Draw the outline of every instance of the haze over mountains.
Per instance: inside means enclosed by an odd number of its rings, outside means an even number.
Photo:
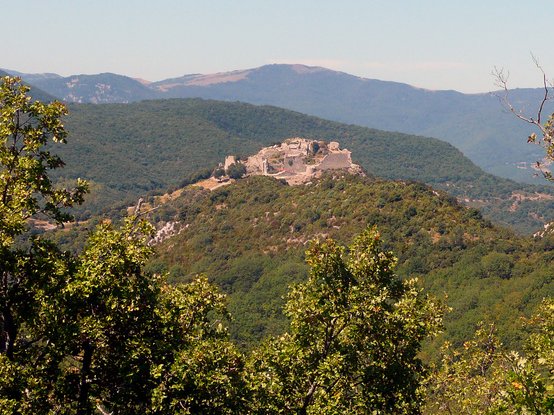
[[[120,75],[110,74],[61,76],[54,74],[18,74],[27,82],[67,102],[90,103],[125,103],[147,99],[195,97],[273,105],[332,120],[386,130],[436,137],[447,141],[454,145],[473,161],[488,172],[517,180],[535,183],[541,181],[533,176],[532,164],[541,157],[541,150],[526,143],[525,138],[529,133],[529,126],[505,111],[495,93],[465,94],[454,91],[431,91],[400,83],[363,78],[318,67],[279,64],[262,66],[258,68],[206,75],[194,74],[153,82],[143,81]],[[533,115],[544,91],[538,89],[517,89],[510,92],[510,98],[516,108]]]

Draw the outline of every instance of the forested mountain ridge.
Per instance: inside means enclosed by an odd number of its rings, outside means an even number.
[[[89,74],[76,74],[65,77],[55,74],[48,73],[44,74],[28,74],[6,69],[3,71],[13,76],[18,76],[35,88],[42,88],[58,99],[70,103],[92,103],[96,104],[107,103],[123,103],[134,102],[147,99],[163,98],[162,94],[153,89],[148,87],[148,83],[142,82],[127,76],[111,73]]]
[[[260,148],[291,137],[298,137],[337,142],[352,152],[353,161],[361,165],[369,174],[385,178],[421,181],[446,191],[483,211],[486,216],[498,222],[515,226],[522,232],[532,232],[542,227],[544,223],[554,219],[554,193],[548,187],[534,187],[499,178],[483,172],[454,147],[437,139],[387,132],[329,121],[274,107],[196,99],[149,101],[129,104],[83,105],[71,104],[69,114],[65,122],[72,139],[58,151],[68,166],[57,174],[70,180],[81,176],[92,181],[92,192],[80,216],[84,218],[109,208],[116,201],[129,205],[150,192],[165,192],[169,188],[176,188],[197,178],[210,174],[226,155],[232,154],[245,156],[256,153]]]
[[[247,348],[269,334],[281,333],[287,323],[280,311],[288,285],[305,280],[307,270],[303,257],[310,240],[332,238],[342,242],[347,241],[362,228],[377,225],[387,249],[391,249],[399,258],[398,273],[404,277],[418,277],[426,289],[440,297],[448,292],[448,302],[454,310],[447,318],[446,337],[458,345],[470,336],[479,320],[496,321],[505,344],[512,346],[517,345],[523,335],[514,314],[529,315],[541,298],[553,295],[552,250],[554,241],[551,236],[540,239],[522,238],[505,229],[497,228],[481,218],[479,212],[463,207],[453,199],[419,183],[391,182],[336,173],[308,185],[288,186],[272,178],[256,176],[247,178],[211,192],[191,185],[173,200],[160,206],[153,214],[152,219],[159,229],[171,222],[174,235],[156,246],[157,257],[148,265],[151,271],[169,273],[170,282],[187,281],[198,273],[205,273],[229,294],[231,311],[236,318],[232,325],[233,337]],[[71,232],[64,238],[71,238]]]
[[[386,130],[435,137],[445,140],[454,145],[479,166],[497,175],[534,183],[539,181],[533,175],[532,163],[541,158],[541,152],[533,146],[529,146],[520,138],[528,135],[528,126],[519,122],[510,114],[505,111],[495,94],[465,94],[454,91],[435,91],[418,88],[402,83],[363,78],[323,68],[283,64],[208,75],[196,74],[149,83],[114,74],[78,75],[62,78],[21,74],[27,81],[68,102],[131,102],[144,99],[197,97],[277,106],[332,120]],[[543,89],[513,89],[510,98],[516,108],[534,116],[542,97]],[[491,90],[495,86],[491,77]]]
[[[148,88],[148,87],[133,79],[125,76],[109,73],[103,73],[96,75],[81,75],[64,78],[48,78],[38,79],[33,81],[35,85],[46,87],[51,94],[59,97],[63,97],[63,100],[69,102],[84,103],[88,102],[97,104],[119,102],[123,103],[156,98],[160,96]]]

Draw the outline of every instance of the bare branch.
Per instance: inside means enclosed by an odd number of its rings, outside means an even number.
[[[144,201],[144,199],[140,197],[137,203],[137,204],[134,209],[134,216],[138,216],[138,215],[140,212],[141,206]]]
[[[554,86],[548,80],[544,70],[535,56],[531,53],[531,57],[535,65],[542,75],[544,93],[538,107],[536,118],[527,115],[521,110],[516,109],[509,98],[509,93],[508,82],[509,74],[504,72],[502,68],[494,67],[492,74],[495,80],[495,85],[500,88],[501,92],[492,94],[497,97],[504,108],[512,113],[519,119],[536,127],[540,132],[543,137],[537,137],[537,133],[533,133],[528,136],[527,142],[537,144],[546,150],[546,156],[544,161],[536,161],[536,168],[541,171],[544,176],[547,180],[552,180],[552,174],[544,167],[554,161],[554,146],[553,142],[554,130],[554,114],[549,116],[547,121],[543,123],[543,116],[545,109],[545,104],[552,99],[551,94],[551,89]]]
[[[114,413],[112,412],[108,412],[101,404],[97,404],[96,409],[103,415],[111,415]]]
[[[549,99],[549,92],[547,78],[545,72],[535,56],[531,54],[533,60],[537,68],[541,71],[543,78],[544,96],[540,104],[538,111],[537,117],[537,121],[540,125],[541,123],[541,118],[544,106],[544,105]]]
[[[492,94],[499,99],[501,103],[504,108],[512,113],[518,118],[528,123],[536,125],[536,121],[531,117],[525,116],[521,110],[516,110],[509,98],[509,90],[508,85],[509,73],[505,73],[503,68],[494,67],[492,74],[495,79],[495,85],[502,90],[501,94],[496,93]]]

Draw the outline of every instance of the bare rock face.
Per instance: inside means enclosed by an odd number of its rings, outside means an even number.
[[[162,226],[157,229],[156,234],[152,237],[148,243],[151,246],[155,246],[172,237],[179,234],[181,231],[180,223],[176,221],[171,221],[166,223]]]
[[[319,177],[323,172],[331,170],[340,170],[355,174],[363,175],[363,171],[359,165],[352,163],[351,152],[345,149],[341,150],[338,142],[327,142],[300,138],[290,138],[279,144],[264,148],[243,162],[246,168],[247,175],[264,175],[286,180],[291,185],[306,183],[315,177]]]
[[[542,238],[548,235],[554,235],[554,222],[551,222],[544,225],[544,229],[533,234],[533,237],[538,238]]]

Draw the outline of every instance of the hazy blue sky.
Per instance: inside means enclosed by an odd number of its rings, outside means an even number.
[[[87,73],[112,72],[152,80],[159,80],[191,73],[208,73],[255,67],[270,63],[300,63],[327,67],[364,77],[403,82],[428,89],[455,89],[466,92],[483,92],[495,89],[491,72],[494,66],[508,68],[512,87],[539,86],[541,77],[530,57],[531,52],[554,79],[554,57],[551,42],[554,38],[554,0],[465,0],[461,1],[441,0],[196,0],[93,0],[0,0],[0,21],[4,36],[0,46],[0,67],[26,72],[54,72],[64,75]]]

